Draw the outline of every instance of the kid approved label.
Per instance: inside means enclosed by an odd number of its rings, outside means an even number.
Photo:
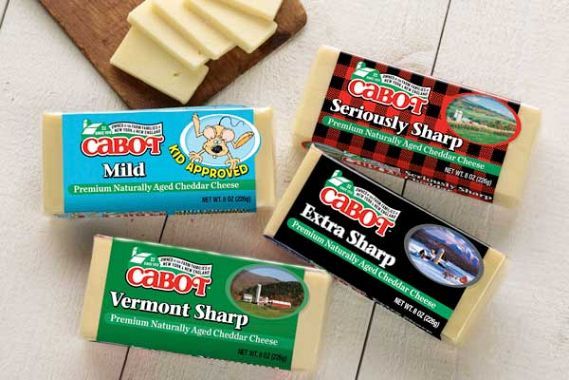
[[[226,212],[235,211],[252,212],[256,210],[255,157],[261,145],[261,137],[254,124],[254,109],[238,108],[187,108],[175,110],[82,114],[63,114],[63,156],[64,200],[65,212],[77,213],[88,212],[107,212],[114,213],[137,212],[195,213],[204,212]]]
[[[329,87],[312,141],[328,145],[339,150],[348,161],[405,178],[486,201],[491,203],[509,143],[520,133],[519,104],[466,88],[457,86],[345,53],[341,53]]]
[[[287,369],[291,368],[298,314],[308,301],[309,295],[303,280],[304,270],[295,266],[279,265],[180,248],[113,238],[113,243],[97,337],[97,341],[121,344]]]
[[[324,156],[318,162],[274,238],[278,242],[299,253],[426,331],[440,338],[441,333],[467,287],[477,283],[484,271],[483,258],[488,248],[483,244],[461,232],[441,220],[411,204],[397,195],[379,186],[336,161]]]

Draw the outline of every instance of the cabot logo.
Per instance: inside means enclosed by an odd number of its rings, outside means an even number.
[[[404,110],[409,109],[414,115],[421,115],[425,106],[429,103],[430,88],[417,85],[397,76],[389,74],[382,74],[378,70],[366,67],[366,65],[363,61],[358,63],[354,72],[348,85],[348,91],[354,97],[360,98],[380,104],[393,107],[399,110]]]
[[[164,140],[162,123],[148,125],[128,122],[119,122],[110,124],[98,123],[92,123],[87,119],[83,123],[81,149],[82,153],[89,157],[100,156],[124,156],[129,155],[140,156],[148,152],[152,155],[161,155],[161,144]]]
[[[196,296],[201,297],[206,297],[207,288],[212,282],[211,276],[212,270],[212,265],[208,264],[198,264],[177,257],[165,256],[157,256],[151,253],[143,252],[139,253],[137,248],[134,248],[132,256],[129,263],[131,265],[125,274],[125,278],[128,284],[134,287],[140,287],[162,291],[169,292],[173,291],[183,295],[187,294],[193,291]]]
[[[387,231],[395,226],[400,211],[392,208],[388,206],[374,195],[365,189],[353,186],[353,182],[342,176],[341,170],[336,170],[330,179],[326,181],[325,187],[320,192],[319,197],[321,202],[339,212],[349,218],[356,221],[362,226],[366,228],[376,228],[375,233],[383,238]]]

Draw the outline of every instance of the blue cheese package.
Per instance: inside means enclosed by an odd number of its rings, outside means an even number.
[[[135,213],[160,214],[250,212],[273,207],[275,202],[275,178],[272,127],[272,110],[268,108],[259,109],[236,106],[218,106],[132,111],[89,113],[45,113],[43,117],[43,199],[45,212],[54,215],[127,214]]]

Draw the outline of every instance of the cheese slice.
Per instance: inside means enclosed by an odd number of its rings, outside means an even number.
[[[153,11],[153,4],[151,0],[145,1],[128,14],[128,21],[131,25],[136,27],[168,53],[192,70],[196,70],[203,66],[209,59],[204,55],[190,42],[181,35]]]
[[[186,5],[188,6],[239,46],[241,48],[248,53],[252,53],[272,36],[275,32],[277,28],[277,24],[273,21],[269,21],[243,13],[216,0],[186,0]]]
[[[252,15],[258,17],[268,20],[274,20],[282,3],[283,0],[220,0],[223,2],[239,10]]]
[[[44,213],[54,215],[62,215],[67,214],[64,205],[63,152],[64,148],[63,135],[63,113],[48,113],[43,114],[42,134],[43,154],[43,197]],[[262,142],[259,150],[255,158],[255,176],[256,206],[258,210],[272,210],[276,202],[276,188],[275,184],[276,176],[275,151],[274,146],[275,142],[272,124],[273,112],[271,108],[257,108],[254,112],[254,123],[261,136]],[[155,205],[148,204],[148,212],[156,212]],[[187,108],[189,114],[200,109]],[[219,112],[223,113],[223,107],[219,107]],[[161,154],[169,154],[167,149]],[[98,170],[99,164],[96,164]]]
[[[494,203],[509,207],[514,207],[518,205],[522,197],[532,150],[540,128],[541,120],[541,113],[539,109],[523,104],[518,113],[522,126],[520,134],[509,144],[496,187],[494,195]],[[323,46],[318,50],[316,59],[311,68],[306,86],[297,111],[293,128],[294,144],[298,146],[312,139],[315,129],[317,125],[333,74],[340,54],[340,50],[327,46]]]
[[[464,338],[478,313],[483,309],[496,285],[498,276],[505,261],[505,257],[501,252],[489,247],[483,258],[484,263],[482,275],[477,282],[466,288],[441,333],[441,339],[456,344],[464,343]],[[264,235],[274,240],[281,245],[287,247],[286,242],[280,241],[276,237],[281,227],[287,226],[287,218],[305,185],[311,176],[316,175],[320,178],[321,174],[314,174],[316,166],[321,159],[336,161],[326,156],[318,149],[312,145],[284,194],[280,199],[274,212],[264,231]],[[308,258],[316,264],[327,270],[328,259],[324,255],[318,255]],[[394,207],[406,213],[411,212],[413,207],[418,208],[408,201],[401,198],[407,205],[401,208],[391,200],[390,207]],[[342,224],[337,212],[333,217],[334,222]],[[365,294],[370,294],[370,290],[353,286]],[[341,171],[346,172],[353,170],[345,166],[341,166]],[[340,269],[334,265],[331,270],[332,275],[339,275],[333,271]],[[301,255],[309,254],[294,248],[295,252]],[[350,279],[343,276],[342,281],[350,283]],[[388,247],[392,247],[394,243],[391,241],[386,243]],[[413,228],[413,226],[405,225],[404,228]],[[378,282],[376,287],[385,286]],[[405,256],[397,259],[406,260]],[[429,296],[436,298],[436,293]],[[321,219],[325,216],[320,214]]]
[[[185,0],[149,0],[153,2],[154,10],[175,29],[179,33],[196,46],[199,50],[203,54],[214,60],[218,59],[230,50],[235,47],[234,43],[206,22],[194,12],[184,5]]]
[[[323,327],[326,317],[332,280],[326,272],[312,268],[295,266],[305,271],[303,279],[309,294],[308,301],[298,314],[294,336],[290,370],[310,371],[316,368],[320,349]],[[92,255],[81,318],[80,331],[81,336],[90,341],[108,342],[100,337],[101,317],[105,296],[105,289],[108,282],[108,273],[112,257],[116,262],[116,256],[124,255],[124,251],[113,251],[113,245],[121,242],[138,243],[150,250],[152,254],[159,255],[163,251],[167,253],[179,248],[158,244],[141,242],[98,235],[94,239]],[[191,250],[181,248],[176,252],[188,255],[182,259],[191,259],[193,252],[197,252],[201,258],[210,257],[214,263],[211,276],[213,280],[210,287],[214,284],[224,284],[232,278],[216,276],[215,265],[226,262],[230,265],[252,266],[265,265],[274,268],[282,268],[283,264],[250,258],[222,255],[217,253]],[[199,298],[200,304],[208,305],[214,310],[218,310],[218,303],[224,307],[229,301],[222,295],[230,293],[220,292],[212,299],[207,294]],[[242,327],[241,333],[255,334],[258,325],[263,325],[264,331],[272,322],[271,318],[255,319]],[[155,330],[133,330],[131,326],[124,326],[124,330],[133,333],[145,334],[149,331],[155,334],[150,338],[145,339],[143,348],[158,348],[153,346],[156,335]],[[168,302],[167,298],[162,298],[164,291],[148,290],[146,296],[147,302]],[[169,345],[168,339],[174,332],[164,330],[163,335],[164,339],[159,348],[165,350],[180,352],[175,343]],[[192,334],[186,334],[187,347],[201,347],[195,344],[200,338]],[[212,358],[224,359],[222,350],[218,353],[210,349],[201,355]],[[217,339],[212,336],[207,342],[219,341],[213,344],[240,344],[235,341],[226,343],[221,338]],[[129,344],[124,337],[113,337],[112,343]],[[139,312],[144,316],[157,315],[149,312]],[[124,260],[128,261],[131,257],[129,252],[125,252],[129,255]],[[266,350],[270,351],[271,347],[267,345]],[[191,298],[191,293],[184,297]],[[187,320],[181,319],[182,324]]]
[[[187,103],[207,75],[209,68],[204,65],[199,67],[195,70],[191,70],[185,65],[165,51],[157,44],[136,28],[132,27],[111,59],[111,64],[142,81],[183,104]]]

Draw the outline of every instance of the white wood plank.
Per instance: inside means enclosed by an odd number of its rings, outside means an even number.
[[[303,2],[307,8],[309,20],[305,30],[296,38],[239,79],[215,99],[212,103],[224,104],[237,102],[262,106],[271,105],[276,109],[275,129],[277,133],[278,193],[282,194],[293,176],[303,155],[291,146],[291,125],[310,65],[318,47],[325,43],[354,52],[368,55],[392,64],[424,72],[430,70],[438,43],[447,1],[432,2],[431,7],[424,7],[421,1],[386,2],[379,5],[375,0],[368,0],[348,3],[340,0],[312,0]],[[125,378],[261,378],[312,377],[326,379],[353,379],[356,375],[373,303],[338,282],[334,287],[329,318],[325,326],[325,334],[319,369],[314,374],[296,375],[270,369],[135,349],[130,350],[124,373]],[[287,262],[300,262],[297,258],[277,248],[260,236],[266,217],[243,216],[230,216],[170,217],[163,236],[165,242],[250,256],[262,257]],[[371,174],[395,191],[401,191],[403,183],[401,179],[379,174]],[[214,233],[222,238],[211,239]],[[421,27],[421,33],[416,32],[417,25]]]
[[[8,0],[0,0],[0,28],[2,27],[2,23],[3,17],[7,8],[8,4]]]
[[[425,337],[419,330],[386,313],[376,314],[362,368],[362,379],[375,378],[379,373],[403,378],[472,378],[476,379],[561,378],[569,374],[567,321],[569,317],[569,302],[564,294],[569,285],[569,259],[565,253],[569,207],[565,191],[569,185],[568,152],[561,143],[569,139],[569,133],[565,127],[568,98],[562,95],[569,84],[568,47],[566,40],[569,5],[563,2],[548,3],[508,1],[501,2],[453,0],[435,71],[435,76],[516,98],[543,109],[543,129],[533,156],[525,198],[519,210],[508,210],[413,184],[407,184],[406,196],[505,252],[509,261],[504,278],[494,297],[479,317],[465,345],[458,349]],[[390,360],[377,360],[383,355],[389,355]]]
[[[2,314],[0,321],[0,377],[17,379],[48,378],[61,379],[94,378],[118,378],[126,351],[125,347],[89,343],[79,337],[79,321],[90,258],[93,234],[99,233],[158,240],[164,218],[62,219],[54,219],[41,215],[41,149],[40,116],[44,110],[66,111],[91,109],[98,110],[122,108],[121,104],[78,51],[36,1],[11,1],[0,35],[0,118],[2,125],[2,148],[0,152],[0,208],[0,230],[2,274],[0,278],[0,295]]]

